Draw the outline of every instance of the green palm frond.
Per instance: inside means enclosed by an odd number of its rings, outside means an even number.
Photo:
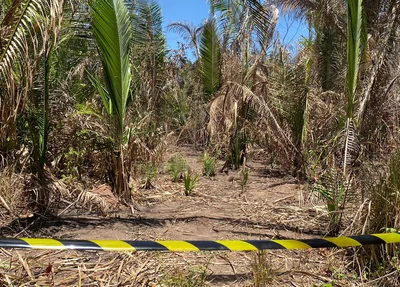
[[[38,41],[29,41],[29,37],[37,37],[37,34],[31,33],[34,28],[37,31],[42,31],[44,22],[41,20],[46,18],[46,12],[49,5],[48,1],[30,0],[26,1],[22,0],[15,0],[3,19],[0,28],[0,72],[7,80],[7,74],[9,70],[17,60],[23,61],[28,53],[27,52],[28,47],[27,42],[36,43]],[[37,24],[41,27],[36,27]]]
[[[347,90],[348,94],[347,113],[346,112],[347,118],[352,118],[353,114],[355,97],[357,86],[358,72],[359,68],[362,36],[362,26],[363,22],[362,17],[362,0],[348,0],[348,45],[347,58],[348,62],[347,77]]]
[[[270,33],[271,26],[270,22],[272,14],[269,8],[261,3],[259,0],[209,0],[213,16],[217,11],[219,14],[219,26],[223,32],[225,37],[232,38],[224,40],[224,43],[236,39],[241,38],[243,33],[247,33],[248,28],[258,39],[261,44],[265,43]]]
[[[347,104],[346,115],[347,119],[345,135],[343,158],[343,172],[345,176],[346,174],[347,167],[350,167],[355,161],[360,153],[361,149],[359,144],[357,131],[354,125],[354,108],[360,62],[361,52],[361,44],[363,37],[362,33],[366,31],[366,29],[362,29],[363,21],[362,0],[348,0],[348,9],[347,13],[348,19],[347,27],[348,27],[347,64]]]
[[[140,0],[135,3],[134,10],[135,8],[135,13],[133,17],[133,36],[133,45],[139,48],[145,48],[149,46],[156,52],[155,55],[162,58],[164,57],[165,49],[165,41],[163,32],[162,27],[163,20],[161,6],[155,1]]]
[[[211,13],[214,14],[217,12],[223,13],[229,11],[232,1],[230,0],[208,0],[209,4],[210,2]]]
[[[204,89],[205,94],[209,97],[219,90],[221,83],[221,47],[220,40],[218,36],[215,21],[212,19],[205,23],[200,45],[201,63],[201,73],[203,81]]]
[[[239,1],[235,0],[207,0],[210,4],[210,17],[214,17],[218,14],[218,29],[223,31],[223,47],[225,48],[232,39],[236,37],[235,33],[239,28],[241,24],[240,17],[241,16],[242,8]]]
[[[128,10],[123,0],[91,0],[90,4],[93,21],[92,24],[92,29],[98,45],[104,71],[104,76],[108,91],[109,98],[112,103],[112,113],[115,118],[116,123],[117,135],[122,137],[122,135],[129,96],[129,92],[131,80],[131,74],[129,58],[129,47],[132,36],[131,24]]]
[[[252,29],[259,41],[263,49],[265,49],[265,46],[268,41],[270,36],[271,24],[271,18],[274,16],[270,9],[262,4],[257,0],[243,0],[246,7],[248,7],[252,25]]]
[[[112,107],[112,102],[108,92],[103,86],[101,83],[101,81],[98,77],[91,75],[88,71],[87,74],[91,83],[92,83],[93,87],[95,87],[98,92],[99,93],[103,103],[103,105],[108,115],[112,115],[113,108]]]
[[[134,67],[133,76],[133,88],[136,99],[136,104],[137,110],[140,115],[151,111],[154,113],[153,122],[155,125],[163,105],[161,99],[164,92],[165,83],[166,79],[165,75],[166,67],[166,53],[165,37],[163,31],[163,20],[161,7],[155,0],[150,1],[141,0],[134,2],[132,19],[133,27],[132,53],[131,61]]]

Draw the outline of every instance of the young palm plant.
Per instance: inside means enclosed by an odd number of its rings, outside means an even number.
[[[347,22],[348,30],[348,39],[347,58],[348,62],[347,73],[347,97],[346,120],[345,140],[343,166],[343,174],[346,175],[347,167],[351,166],[357,158],[360,151],[360,146],[358,142],[358,137],[354,123],[354,109],[357,86],[359,66],[360,66],[361,42],[363,36],[362,23],[362,0],[348,0],[348,24]]]
[[[205,95],[215,95],[210,106],[210,119],[208,127],[212,139],[217,134],[215,130],[225,126],[224,135],[229,134],[228,138],[218,139],[217,141],[224,144],[228,150],[228,164],[238,169],[245,157],[247,144],[253,140],[249,131],[250,123],[257,113],[255,106],[261,108],[259,103],[266,104],[258,92],[260,83],[256,83],[257,73],[270,41],[276,23],[272,23],[277,19],[277,15],[273,13],[271,7],[264,6],[260,1],[240,0],[209,0],[213,17],[204,27],[200,50],[201,54],[202,72]],[[210,44],[214,38],[218,40],[220,49],[213,48]],[[250,47],[257,47],[258,55],[252,57]],[[223,59],[218,68],[216,60],[212,66],[213,61],[208,59]],[[225,77],[220,76],[221,66]],[[211,30],[218,37],[212,37]],[[218,22],[218,27],[213,22]],[[222,124],[221,119],[225,119]]]
[[[117,195],[127,202],[131,201],[130,191],[128,186],[129,174],[129,167],[125,170],[124,156],[125,136],[125,121],[127,112],[127,108],[130,97],[131,72],[129,58],[129,47],[132,36],[131,21],[128,10],[123,0],[91,0],[90,5],[92,17],[92,27],[95,38],[97,42],[104,72],[104,78],[106,85],[106,89],[97,84],[96,86],[101,96],[106,110],[109,114],[111,126],[113,131],[112,135],[116,148],[115,155],[113,162],[115,181],[115,191]]]

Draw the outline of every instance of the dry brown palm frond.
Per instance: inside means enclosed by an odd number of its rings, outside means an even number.
[[[17,216],[16,209],[20,203],[22,197],[23,183],[23,178],[19,175],[13,172],[13,167],[8,166],[1,170],[0,171],[0,207],[5,208],[8,213],[13,217]],[[3,215],[5,211],[0,208],[0,214]]]
[[[72,196],[71,192],[68,188],[68,187],[63,181],[56,178],[53,174],[49,173],[47,173],[48,181],[49,182],[48,189],[54,194],[55,194],[64,198],[71,198]]]
[[[333,138],[338,130],[339,126],[340,119],[342,116],[342,112],[345,106],[345,95],[341,94],[331,91],[324,92],[316,91],[310,94],[311,98],[309,102],[310,104],[310,109],[312,112],[309,117],[310,135],[312,142],[320,141],[324,139],[329,139]]]
[[[31,93],[40,60],[43,55],[49,56],[50,51],[49,47],[54,45],[61,26],[63,0],[57,1],[47,1],[15,0],[0,24],[0,84],[0,142],[4,142],[7,137],[12,139],[15,135],[15,126],[16,116],[24,107],[28,93]]]
[[[226,81],[242,82],[243,76],[245,72],[244,68],[240,60],[234,52],[227,51],[222,54],[222,64],[221,71],[222,79],[222,83],[226,83]]]
[[[79,195],[77,199],[77,203],[86,206],[91,210],[93,207],[97,209],[105,217],[111,209],[116,206],[118,201],[113,194],[111,188],[107,185],[101,185],[96,187],[91,191],[82,191]]]
[[[295,11],[297,16],[305,16],[308,11],[318,9],[319,6],[321,1],[315,0],[295,0],[297,1],[289,0],[278,0],[280,1],[275,1],[277,6],[282,8],[283,12],[287,13],[287,12],[291,11]]]
[[[23,60],[29,54],[28,51],[29,47],[28,42],[34,45],[33,50],[38,51],[41,49],[37,46],[38,42],[33,36],[40,36],[41,32],[45,30],[43,26],[39,26],[44,24],[42,20],[46,18],[46,12],[49,3],[46,1],[33,1],[15,0],[1,24],[1,29],[0,58],[0,76],[8,79],[8,73],[12,67],[16,59]],[[39,35],[35,33],[39,31]]]
[[[92,64],[92,63],[91,59],[87,58],[84,59],[78,63],[78,65],[72,68],[69,72],[66,80],[69,81],[70,81],[75,77],[77,77],[82,80],[86,71],[88,66]]]
[[[273,139],[282,149],[288,156],[291,149],[295,147],[269,106],[262,96],[257,95],[249,88],[234,82],[227,82],[217,95],[213,99],[210,106],[210,120],[207,128],[212,141],[220,144],[226,147],[229,142],[231,134],[235,126],[235,119],[238,113],[237,111],[245,102],[253,110],[256,115],[256,119],[252,122],[247,119],[240,119],[242,122],[242,128],[245,128],[250,135],[252,139],[262,143],[267,138]]]

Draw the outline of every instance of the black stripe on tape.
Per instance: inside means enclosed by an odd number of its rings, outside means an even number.
[[[130,245],[136,249],[136,251],[148,251],[150,250],[155,251],[169,251],[169,249],[162,245],[156,242],[152,241],[123,241]]]
[[[217,242],[213,241],[185,241],[193,245],[199,249],[200,250],[229,250],[227,247]]]
[[[67,248],[73,250],[97,250],[102,251],[103,249],[98,245],[90,241],[86,240],[57,240],[60,242]]]
[[[254,246],[258,249],[260,250],[271,249],[286,249],[285,247],[277,243],[272,241],[258,240],[248,240],[244,241],[246,242],[253,245]]]
[[[356,236],[347,236],[357,241],[361,244],[364,245],[381,244],[385,244],[386,242],[380,238],[376,236],[372,235],[360,235]]]
[[[31,246],[26,242],[20,239],[17,239],[14,238],[10,239],[0,239],[1,248],[31,248]]]
[[[329,241],[322,239],[301,239],[303,240],[298,240],[300,241],[307,244],[313,248],[331,248],[336,247],[338,246]]]

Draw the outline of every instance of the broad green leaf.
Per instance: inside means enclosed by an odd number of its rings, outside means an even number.
[[[117,136],[121,138],[123,132],[131,79],[131,74],[129,58],[129,47],[132,36],[131,21],[128,10],[123,0],[91,0],[90,3],[92,18],[92,29],[98,45],[104,71],[104,76],[108,91],[108,95],[111,102],[112,114],[114,116],[116,123]],[[110,107],[105,108],[110,110]]]

